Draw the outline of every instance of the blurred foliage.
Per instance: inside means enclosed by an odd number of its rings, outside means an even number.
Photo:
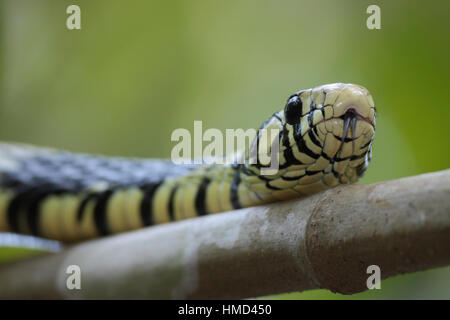
[[[420,1],[338,1],[326,0],[290,1],[234,0],[230,1],[206,0],[175,1],[63,0],[0,0],[1,15],[0,50],[0,140],[18,141],[78,151],[127,156],[168,157],[174,144],[170,140],[171,131],[180,127],[192,129],[194,120],[203,120],[204,128],[242,128],[257,127],[275,111],[282,108],[287,97],[294,91],[330,82],[350,82],[364,85],[372,92],[378,112],[378,118],[373,161],[361,183],[369,183],[449,168],[450,150],[448,143],[449,103],[450,1],[435,1],[431,4]],[[383,298],[450,297],[450,267],[395,278],[383,282],[382,289],[355,295],[350,298]],[[67,6],[74,3],[82,8],[82,30],[68,31],[65,25]],[[381,7],[382,30],[368,30],[366,8],[375,3]],[[328,292],[319,290],[298,294],[283,295],[279,298],[343,298]]]
[[[46,252],[39,250],[31,248],[27,248],[23,247],[24,248],[8,247],[0,247],[0,263],[25,258],[30,258],[31,256],[38,255],[39,255]]]

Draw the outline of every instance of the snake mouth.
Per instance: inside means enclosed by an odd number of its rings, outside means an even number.
[[[346,119],[351,118],[349,119],[354,118],[355,125],[356,127],[356,121],[359,120],[364,121],[368,123],[373,127],[375,127],[374,123],[373,122],[370,118],[366,117],[363,117],[357,110],[353,108],[349,108],[343,115],[339,117],[340,119],[344,120],[344,125],[346,120]]]
[[[344,123],[343,128],[340,145],[336,154],[339,154],[343,146],[343,145],[346,141],[347,134],[350,127],[351,127],[351,131],[352,135],[351,139],[348,141],[352,141],[356,140],[355,131],[356,133],[356,127],[358,119],[358,116],[361,117],[353,108],[350,108],[340,117],[339,118],[343,119]]]
[[[374,128],[374,125],[370,119],[362,116],[353,108],[349,108],[343,115],[339,117],[344,122],[343,126],[341,139],[337,154],[340,152],[345,142],[354,141],[357,139],[356,134],[356,128],[358,120],[366,122]],[[347,135],[350,128],[351,132],[351,138],[347,138]],[[340,138],[337,135],[336,138]]]

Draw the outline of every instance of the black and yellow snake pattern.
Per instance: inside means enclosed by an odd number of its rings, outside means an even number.
[[[366,89],[358,85],[337,83],[297,92],[289,97],[283,110],[276,112],[259,129],[275,128],[279,130],[278,172],[270,175],[262,175],[261,171],[265,166],[261,162],[225,165],[176,165],[168,160],[114,158],[73,153],[12,143],[0,143],[0,231],[6,231],[27,234],[69,242],[77,241],[163,223],[308,195],[337,185],[356,182],[366,169],[371,159],[372,146],[375,130],[376,112],[372,97]],[[271,149],[258,134],[252,144],[257,149]]]

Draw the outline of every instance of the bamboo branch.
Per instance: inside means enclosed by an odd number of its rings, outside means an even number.
[[[246,298],[286,292],[323,288],[346,294],[366,291],[367,267],[374,264],[380,266],[382,278],[441,266],[450,265],[450,170],[438,172],[368,185],[353,185],[341,186],[304,199],[251,208],[163,225],[78,244],[61,252],[0,266],[0,298],[123,298],[146,299],[184,298]],[[69,290],[66,286],[66,267],[77,264],[81,269],[81,290]]]

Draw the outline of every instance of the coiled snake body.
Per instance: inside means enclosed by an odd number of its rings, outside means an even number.
[[[251,164],[209,165],[177,165],[167,160],[112,158],[80,154],[16,144],[0,143],[0,230],[36,235],[42,237],[70,242],[116,233],[157,224],[312,194],[337,185],[356,182],[366,169],[371,158],[371,151],[375,128],[376,113],[372,97],[366,89],[358,85],[337,83],[300,91],[290,96],[283,110],[277,112],[262,125],[260,129],[279,128],[279,169],[275,174],[264,175],[260,172],[265,166],[259,162]],[[266,142],[257,135],[253,143],[256,148],[269,149]]]

